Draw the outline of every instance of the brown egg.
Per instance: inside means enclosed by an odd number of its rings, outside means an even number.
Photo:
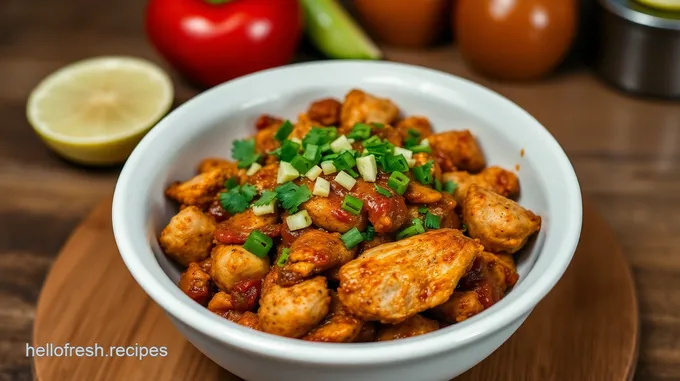
[[[576,30],[577,4],[572,0],[457,0],[457,7],[454,14],[455,32],[463,58],[474,68],[487,75],[501,79],[518,80],[526,80],[539,78],[554,69],[566,55],[571,45]]]
[[[369,33],[381,41],[392,45],[412,47],[421,47],[429,45],[436,41],[443,34],[450,8],[450,0],[353,0],[354,7],[363,25],[365,25]]]

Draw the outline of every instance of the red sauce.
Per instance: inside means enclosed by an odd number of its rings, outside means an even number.
[[[352,215],[348,212],[343,209],[332,209],[330,213],[336,220],[343,223],[347,223],[351,222],[352,218]]]
[[[223,244],[243,244],[246,240],[252,231],[251,229],[238,230],[228,225],[220,224],[215,232],[215,240]],[[270,225],[257,229],[257,230],[271,238],[275,238],[281,236],[281,226],[279,223],[274,225]]]
[[[262,283],[260,279],[252,279],[250,280],[242,281],[235,284],[231,294],[234,308],[239,311],[246,311],[251,310],[256,306],[261,290],[261,285]]]
[[[221,222],[226,220],[229,216],[228,212],[224,209],[223,209],[218,200],[215,200],[210,206],[208,210],[208,214],[217,222]]]

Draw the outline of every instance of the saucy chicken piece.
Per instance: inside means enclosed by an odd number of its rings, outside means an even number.
[[[278,130],[281,125],[277,123],[269,126],[258,131],[257,132],[254,137],[255,143],[256,153],[266,154],[274,150],[280,146],[280,142],[274,137]]]
[[[249,280],[262,280],[269,271],[269,257],[260,258],[246,250],[241,246],[231,245],[217,245],[213,250],[211,254],[212,262],[211,273],[212,279],[220,289],[228,292],[232,292],[238,283]]]
[[[368,213],[368,218],[377,233],[387,233],[392,232],[398,229],[407,222],[408,216],[408,212],[404,198],[396,194],[392,190],[387,184],[389,174],[382,173],[376,183],[372,183],[359,179],[349,194],[364,201],[363,207]],[[376,184],[389,191],[393,196],[387,197],[378,193],[375,186]]]
[[[217,225],[215,233],[215,240],[220,243],[225,244],[243,244],[246,240],[252,231],[257,230],[270,237],[274,238],[279,236],[281,227],[279,223],[279,217],[278,213],[267,214],[260,216],[256,216],[251,207],[245,211],[237,214],[231,217],[227,220]]]
[[[321,276],[310,279],[289,287],[282,287],[275,283],[278,271],[274,269],[268,274],[263,286],[258,313],[260,329],[266,332],[287,337],[298,338],[306,334],[319,324],[329,311],[330,297],[325,278]]]
[[[344,134],[350,132],[354,125],[359,122],[368,123],[375,123],[390,124],[398,118],[399,114],[399,109],[390,99],[380,98],[356,89],[352,89],[346,96],[341,111],[341,127],[339,133]]]
[[[332,175],[330,176],[321,176],[328,180],[331,184],[331,189],[328,197],[313,196],[306,202],[301,205],[301,209],[306,210],[312,220],[314,225],[329,231],[334,232],[344,233],[356,226],[361,232],[367,227],[368,219],[365,213],[355,215],[341,208],[345,196],[348,192],[334,180]],[[312,191],[315,183],[305,179],[300,182],[306,185]]]
[[[186,270],[182,274],[180,278],[179,285],[180,289],[188,296],[195,301],[204,306],[206,306],[211,297],[211,292],[210,275],[196,262],[192,262]]]
[[[443,174],[443,182],[451,181],[458,185],[454,192],[454,197],[457,203],[462,203],[467,193],[469,186],[474,183],[480,187],[494,192],[506,197],[511,198],[517,195],[519,191],[519,182],[515,174],[496,166],[492,166],[484,169],[477,174],[471,174],[465,171],[449,172]]]
[[[279,163],[270,163],[265,165],[261,168],[253,175],[248,177],[245,181],[248,184],[255,186],[259,192],[266,190],[273,190],[277,185],[277,176],[279,167]]]
[[[459,290],[474,291],[477,295],[479,301],[484,308],[488,308],[500,300],[505,294],[507,290],[515,285],[519,277],[514,268],[514,261],[511,266],[494,254],[488,252],[484,252],[476,258],[471,269],[461,280],[458,286]]]
[[[179,182],[171,184],[165,191],[166,196],[174,200],[183,205],[197,206],[201,208],[207,207],[213,200],[219,191],[224,188],[225,181],[238,174],[231,170],[220,167],[216,167],[207,172],[202,173],[185,182]]]
[[[467,272],[476,256],[482,251],[483,247],[457,230],[451,229],[439,229],[398,241],[378,246],[365,252],[356,259],[344,265],[340,270],[340,285],[338,292],[339,298],[352,314],[364,320],[377,321],[384,323],[398,323],[418,313],[445,302],[453,292],[460,278]]]
[[[439,329],[439,323],[434,320],[426,318],[418,314],[417,314],[396,325],[382,325],[379,329],[375,341],[386,341],[412,337],[435,331]]]
[[[436,203],[442,199],[442,193],[428,186],[422,185],[415,179],[413,175],[409,174],[408,176],[411,178],[404,196],[409,203],[420,204],[429,204]]]
[[[432,151],[432,155],[445,172],[459,170],[465,170],[475,172],[479,171],[485,167],[485,159],[481,150],[474,137],[467,129],[463,131],[449,131],[431,135],[428,139]]]
[[[399,147],[403,145],[403,138],[400,132],[395,128],[388,124],[372,124],[371,127],[372,134],[382,139],[387,141],[392,144]]]
[[[219,158],[208,158],[201,161],[197,169],[198,174],[210,172],[216,169],[221,169],[228,172],[234,176],[238,174],[239,170],[236,163],[230,161],[225,159]]]
[[[400,121],[396,126],[396,128],[405,140],[409,135],[409,130],[415,130],[419,135],[421,140],[427,138],[434,133],[430,121],[426,117],[420,116],[410,116]]]
[[[253,329],[259,329],[258,315],[250,311],[238,311],[232,303],[233,296],[223,291],[220,291],[213,296],[208,305],[208,310],[224,318],[246,327]]]
[[[371,342],[375,341],[375,338],[377,333],[376,322],[363,322],[362,326],[359,333],[353,342]]]
[[[342,105],[340,102],[332,98],[319,100],[311,104],[307,112],[308,117],[312,120],[319,122],[322,126],[336,126],[339,124]]]
[[[329,233],[318,230],[308,230],[292,243],[288,260],[281,270],[285,279],[303,279],[315,274],[318,274],[326,270],[343,265],[353,259],[356,255],[356,249],[351,250],[347,249],[341,240],[339,233]]]
[[[415,165],[418,166],[426,165],[428,162],[432,161],[432,168],[430,172],[433,176],[433,179],[442,181],[442,172],[441,167],[437,161],[429,154],[424,152],[423,152],[413,154],[413,158],[415,161]]]
[[[484,307],[481,302],[478,295],[475,291],[456,291],[448,301],[441,305],[435,307],[431,310],[437,318],[449,323],[456,323],[461,322],[483,311]]]
[[[255,123],[255,126],[258,131],[273,126],[271,125],[275,125],[280,126],[284,121],[280,118],[273,116],[265,114],[264,114],[259,117],[258,118]]]
[[[235,322],[241,325],[252,329],[259,330],[259,318],[257,314],[253,312],[249,311],[247,311],[243,313],[243,315]]]
[[[302,235],[307,232],[315,229],[314,227],[310,227],[293,231],[291,231],[286,223],[281,223],[281,242],[284,247],[290,247],[294,241]],[[282,215],[283,222],[289,214],[285,211]]]
[[[332,291],[330,293],[331,297],[330,312],[326,317],[319,325],[301,339],[308,341],[343,343],[355,341],[361,331],[363,324],[361,320],[354,317],[349,313],[339,300],[336,293]]]
[[[463,210],[463,219],[468,229],[468,233],[471,237],[479,239],[480,243],[489,251],[498,252],[514,253],[523,247],[530,236],[540,230],[541,218],[512,200],[473,184],[469,188],[462,206]]]
[[[159,243],[165,254],[184,266],[188,266],[192,262],[198,262],[208,257],[213,244],[213,235],[215,231],[215,225],[214,221],[195,206],[189,206],[179,211],[162,231],[159,238]]]

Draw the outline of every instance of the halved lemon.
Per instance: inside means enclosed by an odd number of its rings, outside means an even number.
[[[110,165],[120,163],[126,159],[143,136],[171,107],[174,94],[171,79],[161,68],[145,60],[129,57],[99,57],[76,62],[64,67],[46,77],[32,92],[27,103],[27,117],[37,134],[57,153],[72,161],[89,165]]]
[[[640,3],[648,6],[654,8],[665,10],[673,10],[675,11],[680,10],[680,0],[636,0]]]

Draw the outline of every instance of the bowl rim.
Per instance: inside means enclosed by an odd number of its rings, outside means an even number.
[[[569,159],[554,137],[531,115],[513,102],[492,90],[460,77],[432,69],[400,63],[347,60],[343,61],[318,61],[295,64],[254,73],[222,84],[200,94],[181,105],[166,116],[142,140],[130,156],[122,170],[115,188],[112,212],[114,236],[123,260],[133,277],[149,296],[170,315],[183,324],[219,342],[248,353],[279,360],[311,364],[338,365],[371,365],[391,363],[440,354],[460,347],[498,331],[516,321],[524,319],[544,296],[553,288],[570,263],[579,240],[582,221],[582,200],[578,180]],[[307,69],[321,67],[328,69],[360,70],[364,68],[405,71],[482,94],[491,101],[510,107],[554,155],[552,157],[564,178],[566,198],[562,202],[568,213],[559,248],[550,264],[544,272],[532,276],[533,268],[522,283],[532,280],[522,293],[510,299],[511,293],[493,306],[494,311],[429,334],[401,340],[369,343],[319,343],[281,337],[247,328],[228,322],[204,308],[196,309],[187,304],[196,302],[182,298],[161,283],[144,264],[130,237],[136,233],[128,227],[126,209],[141,206],[131,202],[131,188],[136,180],[136,170],[144,155],[161,135],[181,117],[226,89],[236,84]],[[534,268],[540,260],[539,252]]]

